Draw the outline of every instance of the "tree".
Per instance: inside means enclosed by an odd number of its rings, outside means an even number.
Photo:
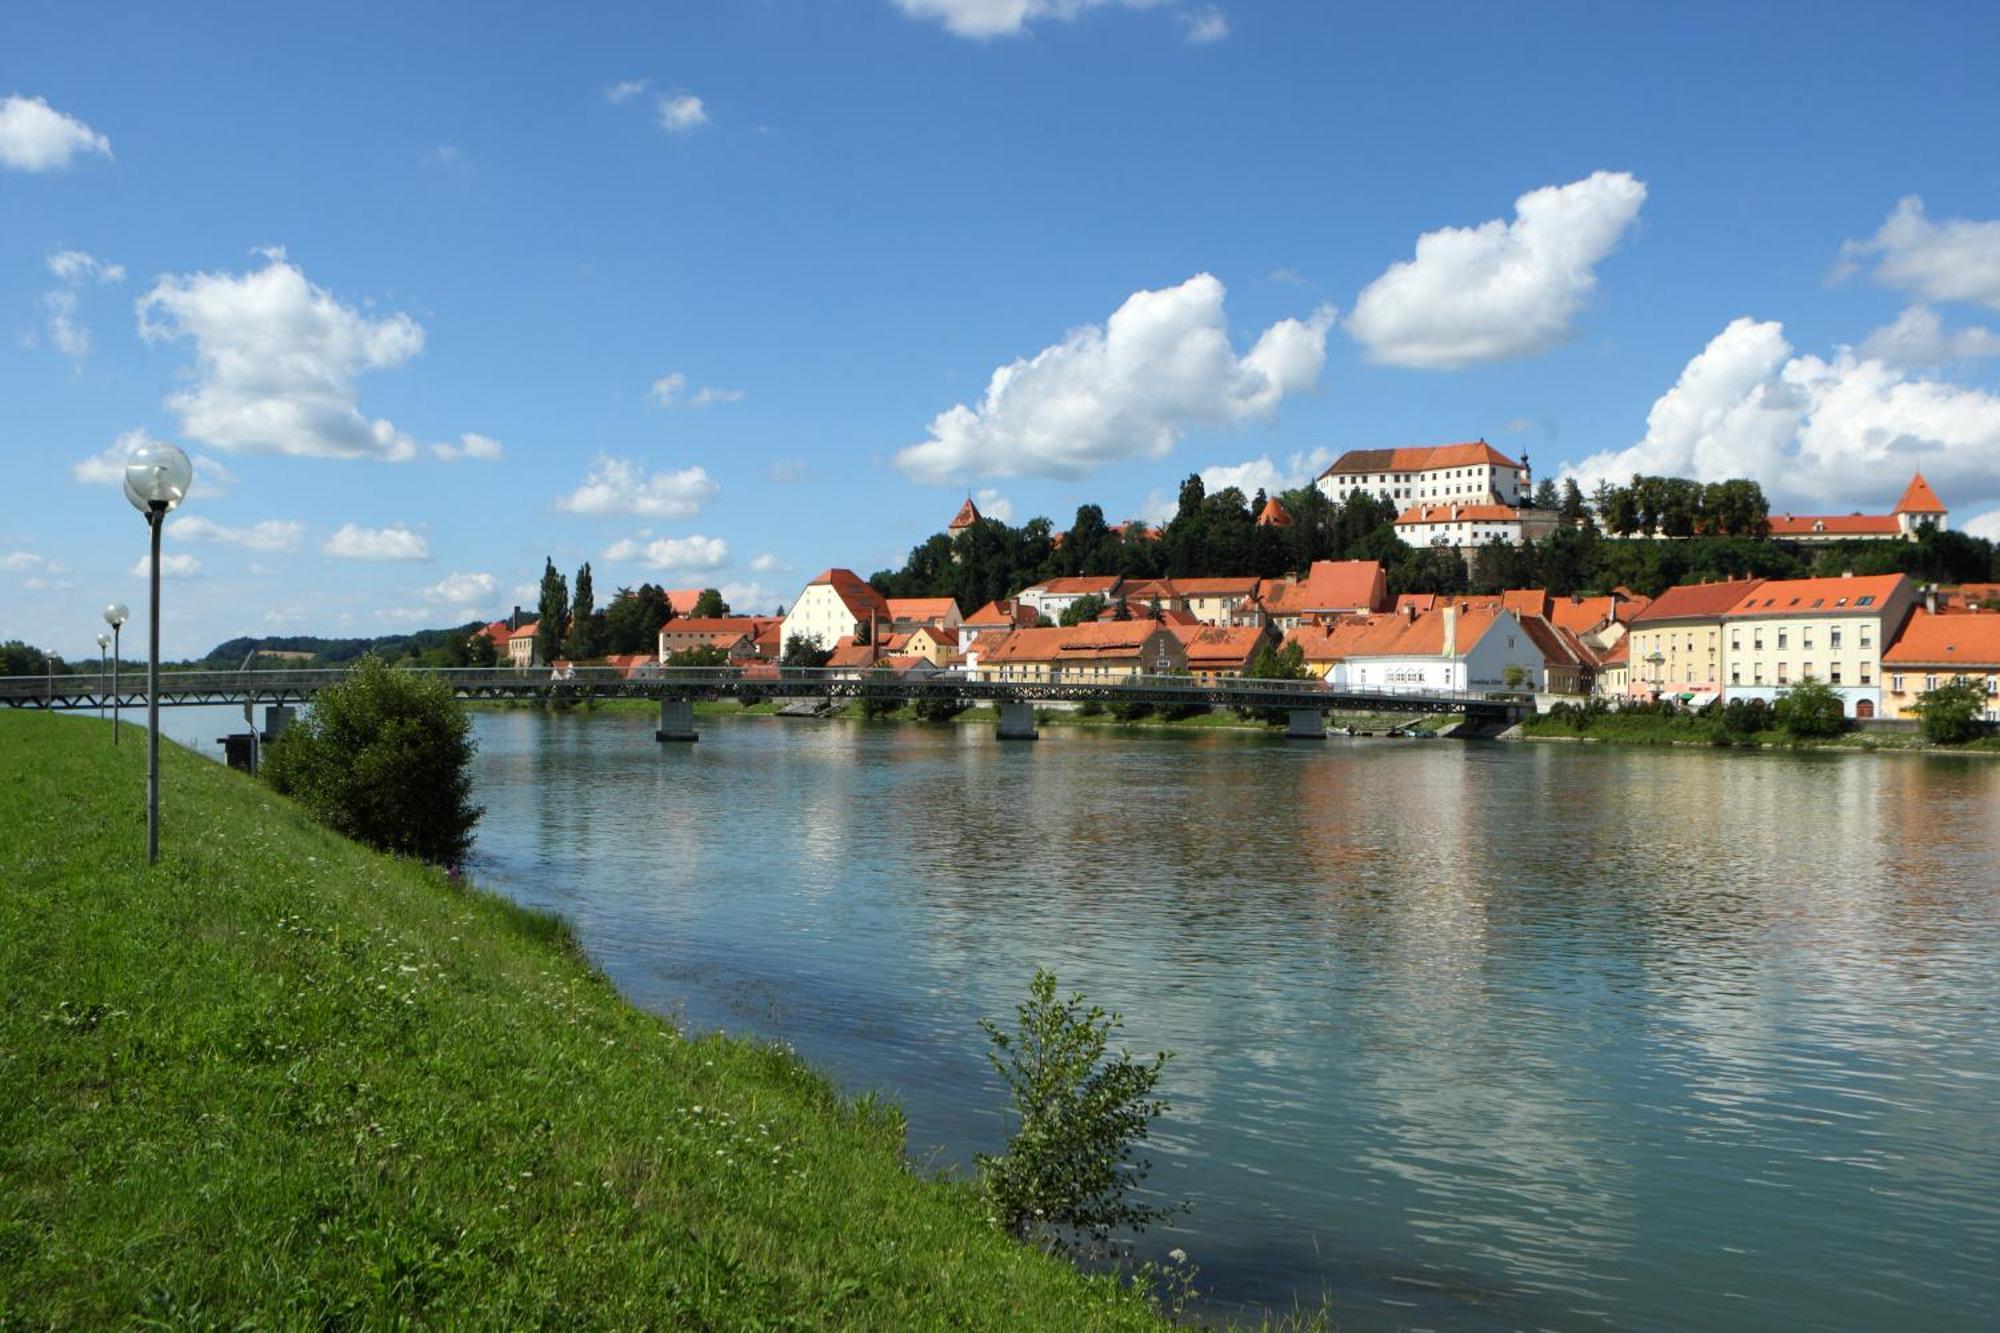
[[[586,560],[576,573],[571,610],[571,626],[565,646],[567,656],[580,659],[596,658],[602,654],[601,634],[605,622],[596,616],[591,566]]]
[[[676,667],[721,667],[730,665],[728,650],[711,643],[703,643],[689,646],[673,652],[669,659],[669,665]]]
[[[1962,744],[1980,734],[1987,697],[1983,688],[1975,680],[1959,676],[1921,694],[1911,709],[1920,717],[1920,728],[1924,738],[1936,744]]]
[[[541,581],[538,608],[538,625],[535,638],[537,649],[545,663],[554,662],[559,656],[566,635],[569,616],[569,590],[566,582],[553,565],[552,559],[545,558],[545,571]]]
[[[451,866],[463,859],[483,809],[471,802],[470,762],[475,748],[468,719],[443,680],[392,669],[373,654],[364,657],[344,679],[318,693],[309,712],[267,748],[261,775],[276,791],[295,798],[316,818],[343,835],[384,851]]]
[[[1106,603],[1103,597],[1092,594],[1077,598],[1064,609],[1059,618],[1059,624],[1063,627],[1071,627],[1095,620],[1105,607]]]
[[[1562,502],[1560,494],[1553,479],[1545,477],[1535,487],[1532,502],[1534,508],[1551,511],[1559,510]]]
[[[1841,695],[1832,686],[1808,675],[1781,693],[1774,707],[1774,716],[1779,728],[1795,738],[1806,739],[1826,738],[1839,735],[1845,728],[1844,703]]]
[[[900,707],[902,701],[886,688],[896,681],[896,673],[885,667],[877,667],[870,670],[863,679],[859,700],[863,719],[873,720],[888,716]]]
[[[1307,680],[1312,678],[1312,673],[1306,662],[1302,645],[1295,641],[1288,641],[1279,646],[1267,640],[1252,658],[1242,674],[1246,678],[1270,680]],[[1240,717],[1276,724],[1286,721],[1286,711],[1274,708],[1238,706],[1237,712]]]
[[[698,619],[727,617],[730,613],[730,609],[717,588],[705,588],[700,593],[690,612],[690,618]]]
[[[498,658],[497,644],[484,632],[476,632],[464,641],[464,665],[472,667],[490,667],[496,665]]]
[[[49,671],[49,659],[42,651],[19,640],[10,640],[0,645],[0,676],[44,675]]]
[[[1589,513],[1579,486],[1573,477],[1564,480],[1559,506],[1561,521],[1566,526],[1581,526],[1589,520]]]
[[[1125,1196],[1148,1175],[1150,1163],[1134,1154],[1168,1104],[1154,1094],[1171,1053],[1136,1060],[1125,1049],[1109,1055],[1110,1037],[1122,1028],[1120,1016],[1086,1004],[1080,993],[1060,1001],[1054,973],[1037,967],[1026,1002],[1016,1007],[1016,1029],[1009,1033],[988,1019],[980,1021],[989,1043],[988,1060],[1010,1092],[1017,1124],[1002,1155],[977,1157],[982,1187],[993,1215],[1011,1234],[1053,1250],[1101,1250],[1115,1230],[1142,1230],[1177,1210],[1131,1203]]]
[[[794,633],[785,640],[781,655],[781,666],[791,668],[806,668],[815,669],[824,667],[831,655],[829,650],[822,648],[817,638]]]

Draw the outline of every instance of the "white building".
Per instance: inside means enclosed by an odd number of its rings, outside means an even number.
[[[1462,608],[1448,605],[1429,612],[1379,615],[1346,646],[1344,659],[1333,665],[1328,678],[1336,687],[1422,691],[1495,691],[1513,688],[1541,692],[1547,687],[1547,665],[1542,648],[1512,613],[1491,604]],[[1509,667],[1520,668],[1520,684],[1509,686]]]
[[[1398,537],[1411,547],[1478,547],[1497,542],[1517,546],[1528,540],[1538,541],[1556,529],[1558,516],[1552,511],[1513,507],[1497,504],[1453,504],[1413,506],[1401,512],[1393,524]]]
[[[1022,590],[1017,596],[1017,600],[1033,609],[1038,615],[1046,615],[1053,621],[1059,621],[1062,615],[1072,604],[1086,596],[1097,597],[1108,603],[1116,594],[1122,581],[1118,575],[1097,575],[1054,578]]]
[[[1347,451],[1315,481],[1319,490],[1337,504],[1360,492],[1399,506],[1445,504],[1519,506],[1529,502],[1532,487],[1527,460],[1516,462],[1481,440],[1469,443]]]
[[[796,636],[815,641],[823,649],[830,649],[843,638],[852,638],[872,630],[886,634],[893,625],[886,598],[850,570],[835,568],[824,571],[805,587],[784,618],[780,639],[781,646]]]

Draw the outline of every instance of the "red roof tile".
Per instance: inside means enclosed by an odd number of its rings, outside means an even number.
[[[1902,530],[1893,515],[1796,515],[1787,514],[1769,516],[1769,535],[1776,537],[1790,537],[1823,534],[1858,537],[1899,536]]]
[[[1347,451],[1320,476],[1423,471],[1445,468],[1483,466],[1518,469],[1522,466],[1481,440],[1467,443]]]
[[[1904,666],[1934,666],[1984,671],[2000,670],[2000,615],[1989,613],[1946,615],[1929,614],[1920,610],[1910,618],[1894,642],[1883,653],[1883,663]]]
[[[977,523],[982,516],[969,495],[955,516],[948,526],[948,532],[956,533]]]
[[[1891,513],[1929,514],[1944,515],[1947,510],[1919,471],[1914,476]]]
[[[1902,574],[1783,580],[1767,580],[1749,591],[1725,613],[1733,617],[1758,616],[1791,616],[1811,614],[1851,614],[1857,611],[1880,611],[1899,593],[1912,585]]]
[[[1275,496],[1268,497],[1262,509],[1256,517],[1255,523],[1260,526],[1273,526],[1284,527],[1291,526],[1292,519],[1289,513]]]
[[[1681,585],[1667,589],[1632,620],[1634,626],[1648,626],[1661,622],[1691,618],[1719,618],[1763,583],[1760,578],[1703,584]]]

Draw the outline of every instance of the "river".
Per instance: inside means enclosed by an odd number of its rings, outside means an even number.
[[[1284,1307],[1328,1299],[1343,1329],[1958,1329],[1995,1319],[2000,1269],[2000,762],[1909,755],[1757,754],[1563,745],[1279,739],[1046,729],[1038,744],[998,744],[989,729],[702,718],[699,745],[656,745],[647,716],[479,714],[477,880],[572,921],[587,949],[631,999],[686,1023],[782,1039],[853,1091],[882,1088],[905,1107],[917,1161],[958,1167],[1000,1143],[1005,1121],[976,1020],[1010,1013],[1037,963],[1125,1016],[1134,1049],[1172,1049],[1151,1187],[1191,1210],[1141,1242],[1146,1254],[1185,1249],[1218,1303]]]

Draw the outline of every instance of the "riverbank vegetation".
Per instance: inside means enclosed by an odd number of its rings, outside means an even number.
[[[0,1327],[457,1326],[1138,1328],[1155,1325],[1154,1308],[1127,1284],[1082,1274],[992,1226],[975,1186],[920,1180],[902,1160],[899,1118],[874,1100],[847,1101],[785,1051],[722,1037],[692,1038],[622,1002],[552,920],[342,839],[266,788],[175,746],[164,747],[162,864],[143,865],[143,745],[113,746],[102,722],[0,714],[0,881]]]
[[[1837,694],[1829,711],[1825,698],[1832,690],[1801,686],[1771,705],[1759,700],[1737,700],[1690,709],[1662,703],[1632,702],[1614,710],[1598,700],[1585,705],[1562,704],[1521,724],[1521,735],[1531,739],[1576,740],[1636,744],[1741,747],[1835,748],[1865,750],[1921,750],[2000,751],[2000,740],[1975,724],[1961,732],[1954,730],[1955,742],[1938,742],[1917,731],[1851,730],[1840,718]]]

